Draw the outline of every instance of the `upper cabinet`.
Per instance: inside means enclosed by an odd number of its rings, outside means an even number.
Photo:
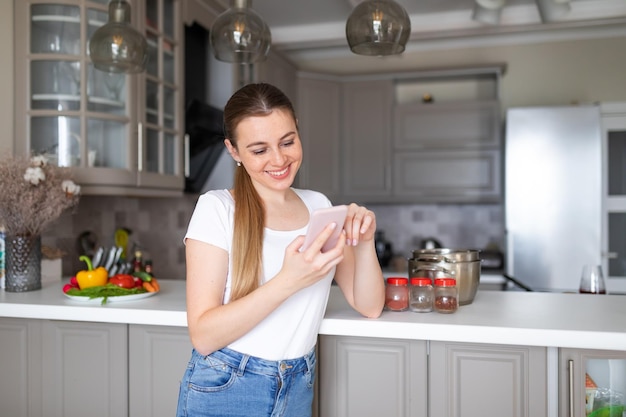
[[[337,202],[341,195],[340,178],[341,155],[340,146],[340,106],[341,86],[337,81],[300,77],[298,81],[298,100],[295,104],[298,118],[298,127],[303,149],[303,162],[298,174],[298,187],[311,189],[323,192],[333,203]]]
[[[390,146],[392,127],[393,84],[390,80],[350,81],[343,83],[342,96],[342,117],[343,121],[342,140],[342,196],[345,202],[352,201],[375,202],[388,201],[392,185],[391,174]]]
[[[318,190],[335,197],[335,201],[343,203],[354,202],[363,204],[380,203],[498,203],[502,196],[502,125],[498,88],[503,67],[496,67],[435,71],[353,77],[324,77],[320,75],[300,74],[299,95],[301,126],[320,131],[313,139],[315,146],[326,151],[325,157],[304,155],[305,186],[319,186]],[[333,107],[332,94],[325,94],[334,86],[339,86],[339,110]],[[340,167],[336,167],[334,151],[339,153]],[[338,110],[340,123],[337,127],[334,115]],[[312,176],[319,176],[324,180],[317,184]],[[338,176],[338,181],[326,178],[330,175]]]
[[[162,188],[178,190],[182,189],[184,180],[183,174],[184,170],[182,148],[184,131],[183,122],[184,96],[183,85],[184,64],[183,31],[180,0],[146,0],[141,15],[146,17],[142,20],[144,32],[148,42],[149,57],[146,72],[137,94],[141,101],[138,103],[139,133],[137,141],[138,153],[138,183],[139,187]]]
[[[51,163],[72,168],[84,194],[137,195],[176,195],[181,193],[184,185],[182,145],[182,23],[179,0],[160,0],[130,1],[132,23],[148,39],[149,51],[148,69],[145,73],[131,75],[107,73],[94,69],[87,52],[89,39],[96,29],[108,21],[108,0],[62,0],[51,2],[40,0],[15,1],[15,51],[16,155],[45,154]]]
[[[393,125],[393,173],[394,195],[407,200],[436,203],[445,202],[459,203],[470,202],[498,202],[501,198],[502,153],[501,146],[501,116],[498,89],[500,72],[499,68],[443,73],[436,76],[432,74],[397,80],[395,86],[394,120]]]

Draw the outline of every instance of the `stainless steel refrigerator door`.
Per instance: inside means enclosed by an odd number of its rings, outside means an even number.
[[[583,264],[601,264],[601,204],[602,198],[601,175],[601,123],[599,107],[594,106],[586,107],[518,108],[508,109],[506,123],[505,162],[505,218],[507,238],[507,273],[536,290],[566,290],[577,291]]]

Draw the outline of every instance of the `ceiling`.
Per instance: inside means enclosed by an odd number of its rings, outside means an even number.
[[[507,0],[501,15],[500,24],[496,26],[484,24],[472,20],[473,0],[395,0],[402,5],[410,16],[412,29],[406,53],[444,42],[459,42],[474,39],[478,42],[502,42],[515,36],[563,36],[574,31],[583,32],[588,36],[598,36],[613,31],[613,35],[626,36],[626,0],[570,0],[571,12],[559,22],[542,23],[534,0]],[[272,48],[280,52],[294,62],[351,55],[345,36],[345,23],[353,7],[361,0],[253,0],[252,7],[268,24],[272,33]]]

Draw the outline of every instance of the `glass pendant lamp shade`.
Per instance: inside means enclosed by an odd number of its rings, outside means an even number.
[[[251,63],[263,61],[269,52],[271,41],[271,33],[269,27],[259,15],[250,8],[251,0],[232,0],[230,8],[216,18],[210,33],[210,40],[212,49],[216,58],[221,61],[235,63]]]
[[[144,36],[132,27],[130,23],[131,11],[129,3],[125,0],[112,0],[108,7],[108,22],[96,30],[89,41],[89,49],[90,57],[95,67],[100,70],[111,73],[136,73],[144,71],[148,59],[147,42]]]
[[[366,0],[355,6],[346,23],[346,35],[351,51],[361,55],[380,56],[400,54],[404,51],[411,31],[411,25],[409,17],[404,8],[392,0]]]

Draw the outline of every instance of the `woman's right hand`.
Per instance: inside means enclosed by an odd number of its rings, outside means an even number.
[[[336,226],[335,222],[325,227],[323,231],[318,235],[311,246],[307,249],[301,252],[300,249],[304,241],[304,236],[299,236],[286,248],[283,266],[278,275],[281,277],[294,292],[314,284],[326,276],[331,269],[339,264],[344,259],[344,249],[346,241],[344,233],[332,249],[322,253],[321,250],[325,243],[332,234]]]

